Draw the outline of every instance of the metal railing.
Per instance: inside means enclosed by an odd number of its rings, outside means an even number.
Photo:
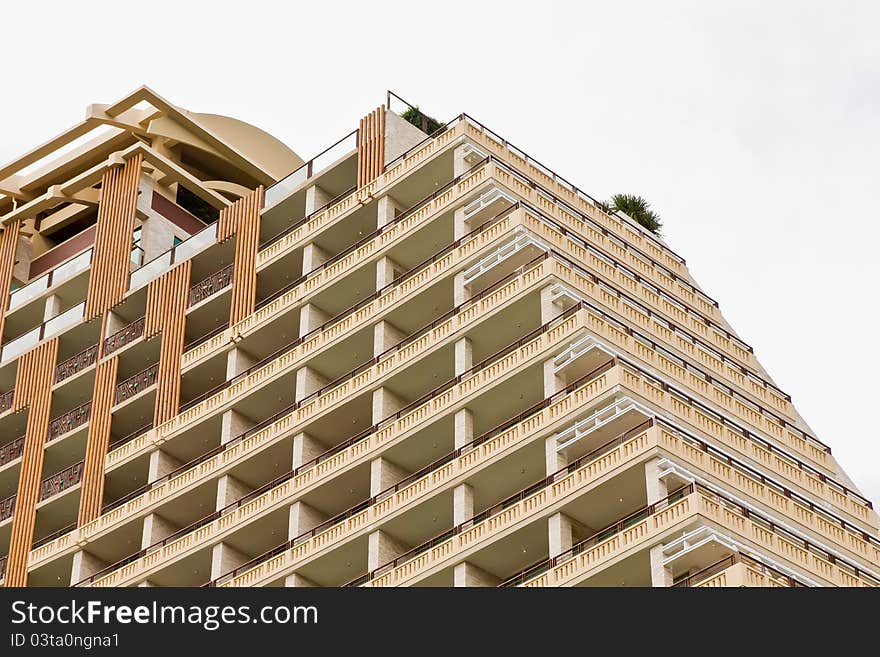
[[[191,306],[211,296],[230,285],[233,277],[234,266],[232,264],[214,273],[192,286],[189,291],[188,306]]]
[[[11,408],[14,396],[14,389],[0,395],[0,414]]]
[[[98,351],[98,345],[96,344],[65,360],[57,365],[55,375],[55,382],[58,383],[94,364],[97,359]]]
[[[51,441],[68,432],[85,424],[89,421],[92,408],[92,402],[88,401],[66,413],[51,420],[48,427],[47,442]]]
[[[0,523],[13,515],[15,505],[16,495],[12,495],[0,501]]]
[[[158,374],[159,364],[157,363],[118,384],[116,388],[115,400],[114,404],[118,404],[138,394],[156,383]]]
[[[40,485],[39,501],[42,501],[63,491],[73,487],[81,481],[84,465],[83,461],[81,461],[43,480]]]
[[[0,466],[4,465],[20,457],[23,452],[25,437],[21,436],[15,440],[0,447]]]
[[[146,317],[145,316],[138,319],[106,338],[103,343],[103,355],[106,356],[134,341],[138,339],[144,334]]]

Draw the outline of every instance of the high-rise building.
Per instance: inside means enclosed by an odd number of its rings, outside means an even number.
[[[880,583],[879,517],[733,329],[669,245],[625,215],[608,213],[588,195],[466,114],[442,125],[392,96],[344,137],[308,163],[267,133],[234,119],[182,110],[145,87],[111,105],[90,105],[84,121],[0,169],[0,572],[6,585],[149,586],[572,586],[874,586]]]

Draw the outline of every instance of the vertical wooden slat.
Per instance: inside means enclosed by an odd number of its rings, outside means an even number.
[[[111,430],[111,410],[114,402],[118,361],[118,357],[114,356],[110,359],[98,363],[95,374],[94,388],[81,487],[81,495],[78,519],[78,526],[82,526],[98,517],[102,507],[104,487],[105,463]]]
[[[221,210],[218,228],[218,240],[228,239],[231,235],[236,235],[236,240],[230,308],[230,326],[254,312],[256,299],[256,261],[259,244],[260,213],[264,203],[264,189],[261,185],[251,194],[240,199],[225,209]]]
[[[146,321],[150,326],[153,336],[157,327],[161,332],[160,355],[154,413],[154,424],[158,425],[174,417],[178,411],[180,396],[180,368],[184,345],[185,327],[185,320],[192,264],[191,260],[186,260],[150,283],[147,302]]]
[[[358,137],[358,167],[357,182],[359,188],[368,184],[384,171],[384,150],[386,115],[386,107],[382,105],[362,119],[359,124]]]
[[[54,338],[39,345],[20,357],[13,404],[17,410],[29,406],[22,459],[13,517],[5,586],[9,587],[26,585],[28,560],[32,544],[44,456],[44,447],[51,411],[51,387],[53,382],[57,357],[58,339]]]
[[[136,154],[122,166],[109,168],[102,177],[102,191],[99,206],[94,251],[85,311],[85,320],[89,321],[121,301],[128,289],[130,266],[130,252],[141,169],[142,154]]]
[[[0,337],[2,337],[5,317],[10,295],[10,290],[15,262],[15,258],[21,225],[21,220],[16,220],[9,223],[0,235]]]

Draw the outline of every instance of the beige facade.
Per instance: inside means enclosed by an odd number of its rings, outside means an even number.
[[[233,119],[182,110],[143,87],[115,104],[89,107],[86,121],[0,169],[0,287],[6,295],[0,321],[0,572],[6,585],[147,586],[877,586],[880,582],[880,540],[876,513],[724,318],[716,301],[699,288],[678,253],[627,217],[604,213],[589,196],[465,114],[430,136],[385,105],[364,116],[356,130],[308,162],[257,128]]]

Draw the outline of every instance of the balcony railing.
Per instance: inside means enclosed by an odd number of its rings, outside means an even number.
[[[190,288],[188,305],[191,306],[211,296],[230,285],[232,281],[234,265],[230,265],[207,277]]]
[[[780,582],[789,587],[805,587],[806,585],[780,571],[742,553],[734,553],[673,584],[676,588],[693,587],[720,573],[730,567],[738,563],[743,563],[769,577]]]
[[[47,442],[51,441],[68,432],[83,425],[89,421],[93,402],[89,401],[80,406],[50,421],[48,431]]]
[[[16,495],[13,495],[0,501],[0,522],[5,520],[12,516],[14,509],[15,505]]]
[[[96,344],[65,360],[56,367],[56,371],[55,382],[58,383],[94,364],[97,359],[98,349],[98,345]]]
[[[268,188],[265,194],[265,207],[269,208],[290,194],[315,175],[351,153],[357,150],[357,141],[358,131],[355,130],[342,138],[319,154]]]
[[[31,282],[10,295],[8,310],[12,310],[39,296],[51,287],[71,278],[77,274],[88,269],[91,262],[93,248],[88,250],[61,264],[53,270]]]
[[[114,440],[109,444],[108,451],[111,451],[145,433],[154,427],[152,422],[151,422],[143,426],[142,426],[126,435],[120,438]]]
[[[50,319],[13,340],[2,347],[2,354],[0,354],[0,361],[6,361],[21,355],[35,346],[45,338],[57,335],[78,323],[84,315],[85,305],[84,301],[77,305]]]
[[[84,467],[83,460],[43,480],[40,485],[40,489],[39,500],[41,501],[64,491],[80,483]]]
[[[0,414],[11,408],[13,400],[14,394],[14,389],[0,395]]]
[[[116,389],[115,403],[118,404],[138,394],[156,383],[159,366],[157,363],[127,379],[118,385]]]
[[[141,317],[105,339],[103,345],[103,354],[107,355],[138,339],[143,335],[145,327],[145,317]]]
[[[23,451],[25,437],[22,436],[17,439],[0,447],[0,466],[4,465],[20,457]]]
[[[191,237],[146,263],[130,275],[129,290],[133,290],[138,288],[169,270],[172,265],[186,260],[216,242],[217,224],[213,223]]]

